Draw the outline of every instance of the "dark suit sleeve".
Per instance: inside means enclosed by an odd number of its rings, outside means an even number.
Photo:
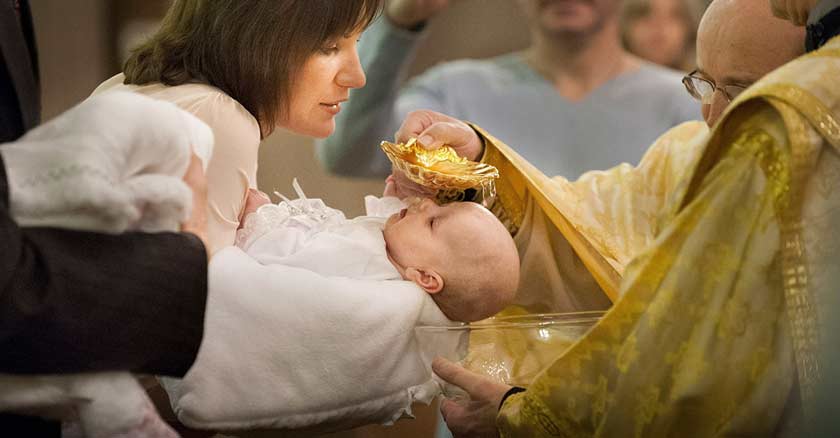
[[[0,310],[0,373],[68,373],[110,370],[129,370],[142,373],[182,376],[193,363],[202,337],[207,288],[207,262],[205,250],[200,240],[193,235],[173,233],[109,235],[44,228],[21,228],[10,218],[4,165],[0,156]]]
[[[808,17],[807,26],[806,41],[805,45],[808,52],[818,49],[832,39],[840,34],[840,0],[820,0],[815,4]]]

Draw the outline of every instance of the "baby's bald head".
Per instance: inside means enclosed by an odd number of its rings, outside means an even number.
[[[449,319],[467,322],[483,319],[496,313],[512,302],[517,290],[519,278],[519,257],[514,242],[504,225],[487,209],[477,204],[468,202],[453,203],[441,206],[428,199],[413,204],[408,208],[392,216],[386,223],[384,234],[389,257],[405,279],[413,281],[430,294]]]
[[[505,308],[514,300],[519,285],[520,262],[518,252],[514,242],[505,226],[488,211],[477,205],[473,204],[484,211],[475,213],[482,224],[465,243],[453,248],[452,259],[442,268],[446,284],[442,291],[432,296],[443,312],[452,320],[467,322],[477,321],[492,316]]]

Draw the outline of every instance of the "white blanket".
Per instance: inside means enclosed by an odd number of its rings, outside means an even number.
[[[171,104],[154,100],[134,93],[112,92],[89,99],[30,132],[16,142],[0,145],[7,169],[11,212],[18,224],[26,226],[46,226],[115,233],[131,229],[150,231],[178,230],[179,223],[188,217],[191,206],[191,192],[181,179],[188,166],[191,148],[202,160],[205,170],[213,149],[213,134],[209,127],[192,115]]]
[[[213,137],[210,128],[193,116],[172,105],[129,93],[110,93],[90,99],[29,133],[18,141],[0,146],[7,169],[12,214],[19,225],[44,226],[118,233],[131,229],[150,231],[177,231],[180,223],[188,217],[192,205],[191,192],[181,179],[189,163],[191,146],[206,166],[212,151]],[[160,437],[175,435],[158,418],[143,389],[129,373],[113,372],[55,376],[28,376],[0,375],[0,410],[45,415],[66,419],[65,412],[76,412],[83,432],[88,437],[114,436],[131,432],[136,436]]]
[[[389,202],[367,198],[369,211],[382,215],[347,219],[339,212],[326,206],[318,199],[301,199],[263,207],[248,219],[239,242],[248,252],[234,246],[216,253],[209,267],[209,294],[204,341],[195,364],[182,381],[164,380],[175,411],[182,423],[199,428],[228,429],[272,428],[333,430],[371,423],[390,423],[411,412],[412,401],[429,403],[439,390],[415,340],[414,328],[421,324],[444,325],[451,324],[427,293],[411,282],[402,280],[386,256],[381,231]],[[439,345],[441,355],[455,346]]]

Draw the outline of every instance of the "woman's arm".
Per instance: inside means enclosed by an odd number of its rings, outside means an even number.
[[[220,92],[209,95],[197,105],[187,109],[211,127],[215,138],[214,151],[207,170],[208,200],[208,251],[212,254],[224,247],[233,245],[249,188],[256,188],[256,179],[258,152],[260,141],[260,128],[255,119],[238,102]]]

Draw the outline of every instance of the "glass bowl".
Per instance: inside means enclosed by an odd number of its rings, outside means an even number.
[[[450,326],[419,326],[414,329],[424,363],[429,364],[436,355],[458,362],[467,369],[510,385],[527,387],[540,372],[550,365],[593,326],[605,313],[600,311],[571,313],[536,314],[496,317],[475,323]]]

